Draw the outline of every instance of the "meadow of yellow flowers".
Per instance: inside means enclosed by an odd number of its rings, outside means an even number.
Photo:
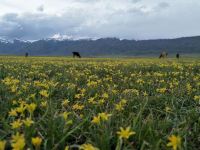
[[[192,150],[199,149],[200,137],[200,60],[196,59],[186,59],[180,60],[170,59],[162,60],[147,58],[111,58],[92,58],[76,59],[60,57],[29,57],[29,58],[6,56],[0,56],[0,150],[8,149],[21,150],[25,149],[48,150],[74,150],[78,149],[83,150],[132,150],[136,149],[143,150],[150,149],[154,150],[159,149],[171,149],[175,150],[184,149]]]

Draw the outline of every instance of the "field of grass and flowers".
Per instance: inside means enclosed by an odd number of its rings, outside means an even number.
[[[181,60],[169,59],[163,60],[146,58],[118,59],[101,58],[79,59],[56,57],[31,57],[27,58],[21,57],[2,56],[0,59],[0,150],[8,149],[21,150],[25,149],[48,150],[72,150],[76,149],[85,150],[144,150],[148,149],[155,150],[159,149],[164,150],[171,149],[175,150],[182,149],[195,150],[199,149],[200,137],[200,62],[197,58],[193,59],[179,59]]]

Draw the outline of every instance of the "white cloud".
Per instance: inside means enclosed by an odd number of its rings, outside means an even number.
[[[51,37],[57,34],[79,37],[114,37],[134,39],[163,38],[168,38],[182,36],[188,36],[200,34],[199,28],[198,27],[200,15],[200,1],[196,0],[184,1],[186,0],[162,0],[95,0],[36,0],[32,1],[22,0],[0,0],[0,36],[10,38],[34,39]]]

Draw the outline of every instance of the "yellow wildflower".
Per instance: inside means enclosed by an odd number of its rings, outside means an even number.
[[[16,92],[18,88],[16,88],[18,87],[14,85],[12,86],[11,87],[11,92],[14,93]]]
[[[128,127],[125,129],[121,127],[120,126],[120,131],[117,132],[117,134],[118,134],[120,138],[124,138],[127,139],[132,135],[137,134],[133,131],[130,131],[130,127]]]
[[[47,90],[43,90],[39,92],[41,96],[42,96],[46,98],[50,97],[49,96],[48,91]]]
[[[23,103],[21,103],[19,107],[16,108],[16,111],[22,115],[23,115],[24,112],[26,108],[25,108]]]
[[[67,146],[66,145],[65,150],[69,150],[69,146]]]
[[[42,101],[44,102],[41,102],[41,107],[45,108],[47,106],[47,102],[46,101]]]
[[[187,92],[190,93],[192,89],[192,87],[189,82],[188,84],[187,82],[186,86]]]
[[[82,95],[83,94],[76,94],[75,97],[76,99],[80,99]]]
[[[171,112],[173,110],[169,107],[165,107],[165,111],[167,112]]]
[[[123,99],[117,104],[115,104],[115,108],[117,111],[121,111],[124,110],[124,107],[127,102],[125,99]]]
[[[68,105],[69,101],[70,100],[66,99],[62,102],[62,106],[66,107]]]
[[[13,105],[16,105],[17,103],[16,99],[15,101],[14,99],[12,102]]]
[[[98,116],[94,116],[92,121],[91,122],[95,124],[99,124],[100,122],[100,117]]]
[[[37,106],[35,103],[30,103],[32,104],[26,105],[26,107],[30,114],[34,114],[33,113]]]
[[[69,112],[66,112],[62,113],[63,118],[66,120],[68,119],[69,114],[72,114]]]
[[[73,120],[68,120],[66,123],[66,125],[72,125],[73,124]]]
[[[162,94],[163,94],[168,90],[165,88],[158,88],[160,89],[156,89],[156,91]]]
[[[106,98],[104,99],[109,98],[109,95],[106,93],[104,93],[102,96],[102,98]]]
[[[16,129],[21,127],[22,125],[22,123],[20,119],[18,119],[18,120],[11,123],[12,129]]]
[[[145,90],[145,92],[143,92],[143,94],[146,98],[148,95],[148,94]]]
[[[73,105],[72,109],[75,110],[82,110],[84,107],[85,106],[80,104],[77,104]]]
[[[80,150],[97,150],[99,149],[90,144],[84,144],[80,146]]]
[[[104,99],[100,99],[98,102],[98,104],[102,105],[103,103],[104,105],[105,101]]]
[[[109,119],[107,118],[111,116],[111,114],[103,113],[99,113],[99,117],[104,121],[107,121]]]
[[[167,139],[170,141],[167,145],[168,147],[172,147],[174,149],[172,150],[177,150],[178,146],[179,148],[181,144],[181,138],[178,136],[172,135]]]
[[[88,99],[88,103],[96,104],[95,103],[97,102],[94,101],[94,97],[92,97]]]
[[[29,97],[33,99],[35,99],[36,94],[30,94],[30,96]]]
[[[127,103],[127,100],[123,99],[119,102],[124,105],[125,104]]]
[[[122,111],[124,109],[123,106],[123,104],[122,106],[120,102],[119,104],[115,104],[115,109],[118,111]]]
[[[36,138],[32,138],[32,144],[36,147],[34,148],[39,149],[42,142],[42,139],[39,137],[34,137]]]
[[[17,115],[17,111],[15,109],[11,109],[10,113],[9,111],[9,116],[11,116],[16,117]]]
[[[194,96],[194,100],[196,101],[200,101],[200,96],[196,96],[198,95]]]
[[[86,89],[82,88],[84,89],[81,89],[80,91],[82,94],[86,92]]]
[[[5,149],[6,141],[0,141],[0,150],[4,150]]]
[[[11,145],[13,149],[14,150],[23,150],[25,146],[25,139],[23,134],[20,135],[18,132],[17,134],[12,136]]]
[[[23,124],[24,123],[26,127],[30,127],[34,122],[35,121],[31,120],[31,118],[27,118],[26,120],[23,120]]]

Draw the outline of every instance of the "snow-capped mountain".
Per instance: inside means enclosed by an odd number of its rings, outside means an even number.
[[[8,39],[1,37],[0,38],[0,42],[3,43],[7,44],[9,43],[13,43],[17,41],[19,42],[30,43],[36,42],[39,41],[53,41],[51,40],[58,41],[72,41],[87,40],[97,40],[98,38],[80,37],[82,36],[72,36],[66,35],[56,34],[52,36],[51,37],[42,39],[34,40],[24,40],[17,38],[10,40],[12,39]]]
[[[76,37],[57,34],[50,38],[39,40],[34,41],[30,41],[18,39],[10,40],[6,40],[2,38],[0,40],[0,55],[24,55],[27,51],[31,55],[46,55],[50,56],[57,55],[55,56],[71,55],[73,51],[79,52],[84,56],[103,56],[115,55],[119,56],[148,55],[152,55],[156,56],[165,49],[169,54],[169,55],[173,55],[178,52],[182,54],[200,54],[200,36],[192,37],[188,37],[173,39],[144,40],[131,40],[112,38],[108,38],[94,39],[83,37]]]
[[[2,43],[9,44],[7,43],[12,43],[14,41],[12,40],[8,40],[0,37],[0,42]]]
[[[83,40],[96,40],[99,38],[92,38],[84,36],[75,36],[67,35],[63,35],[59,33],[57,34],[56,34],[49,38],[46,39],[49,40],[54,40],[61,41],[68,40],[72,41]]]

